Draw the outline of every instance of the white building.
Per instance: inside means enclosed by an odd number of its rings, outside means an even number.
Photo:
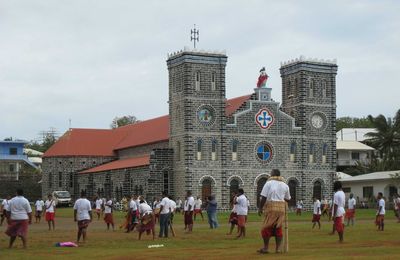
[[[399,172],[400,175],[400,170],[396,171],[377,172],[350,177],[340,179],[343,185],[343,190],[347,196],[351,193],[353,193],[355,197],[360,199],[358,200],[370,201],[377,196],[378,192],[382,192],[387,201],[391,203],[393,195],[400,192],[400,183],[395,181],[392,176]]]
[[[337,140],[336,144],[337,154],[337,167],[343,167],[356,166],[357,164],[368,165],[371,163],[372,152],[373,153],[375,149],[360,142],[351,140]]]

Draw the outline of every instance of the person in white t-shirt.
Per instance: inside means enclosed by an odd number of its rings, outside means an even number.
[[[238,195],[235,202],[238,221],[239,234],[238,234],[237,238],[244,238],[246,233],[246,229],[245,227],[248,211],[248,200],[246,196],[244,195],[244,191],[241,187],[238,191]]]
[[[163,237],[168,238],[168,228],[170,217],[170,211],[171,213],[170,206],[170,202],[167,193],[164,191],[162,194],[162,199],[160,203],[160,222],[159,220],[160,226],[159,237],[161,238]]]
[[[52,195],[50,193],[48,196],[48,200],[46,200],[45,205],[45,218],[48,224],[48,228],[50,231],[52,226],[53,230],[55,229],[55,215],[56,203],[53,199]]]
[[[89,225],[89,224],[92,220],[92,209],[90,201],[86,198],[86,193],[87,192],[83,191],[81,193],[81,197],[76,201],[73,208],[74,210],[74,221],[77,222],[78,227],[77,240],[78,244],[82,235],[84,243],[86,241],[87,233],[87,229]]]
[[[9,224],[6,233],[10,238],[9,244],[9,248],[11,248],[17,236],[20,237],[23,243],[23,247],[26,248],[27,246],[27,238],[28,226],[32,221],[32,210],[28,200],[23,197],[23,190],[18,188],[17,192],[17,196],[13,198],[9,201],[9,206],[7,210],[7,214],[9,217]]]
[[[40,223],[41,219],[41,217],[44,205],[44,201],[40,198],[35,202],[35,223]]]
[[[103,201],[100,197],[96,197],[95,204],[96,213],[98,218],[99,221],[100,219],[101,213],[103,202]]]
[[[395,216],[397,217],[399,223],[400,221],[400,196],[397,194],[395,194],[393,199],[394,209]]]
[[[348,208],[346,212],[347,224],[347,226],[349,226],[351,220],[352,226],[354,226],[355,211],[356,203],[356,199],[355,199],[353,194],[351,193],[349,198],[348,201]]]
[[[172,196],[168,196],[169,200],[170,211],[169,228],[173,236],[175,237],[175,231],[173,227],[173,223],[174,215],[177,209],[177,204],[172,198]]]
[[[343,242],[344,230],[344,225],[343,220],[345,212],[345,195],[342,189],[342,184],[340,181],[336,181],[335,183],[334,181],[334,192],[335,192],[333,200],[332,218],[334,222],[334,226],[336,231],[338,232],[339,238],[339,242]]]
[[[138,239],[141,240],[141,237],[144,232],[148,232],[147,233],[151,232],[153,237],[153,241],[155,238],[155,225],[154,214],[152,208],[148,205],[144,199],[143,198],[140,202],[139,208],[140,222],[137,228],[138,232],[139,232]]]
[[[204,221],[204,218],[202,212],[202,199],[201,201],[200,197],[197,197],[196,201],[195,199],[194,210],[194,221],[196,221],[196,215],[199,214],[200,214],[203,221]]]
[[[235,226],[238,222],[236,208],[236,204],[233,202],[235,202],[237,197],[237,193],[235,191],[233,192],[232,193],[232,199],[231,203],[232,209],[229,218],[229,223],[231,224],[230,229],[230,230],[227,234],[227,235],[231,235]],[[239,233],[239,228],[238,231]]]
[[[109,198],[108,197],[105,201],[104,206],[104,220],[107,226],[107,230],[109,230],[111,225],[114,232],[115,227],[114,229],[113,212],[113,201]]]
[[[264,218],[262,226],[261,233],[263,240],[264,246],[257,251],[261,254],[265,254],[269,252],[269,241],[272,236],[275,236],[276,248],[276,253],[282,252],[280,250],[283,237],[282,227],[286,220],[287,206],[287,202],[291,199],[288,185],[285,182],[284,178],[280,176],[280,171],[274,168],[271,172],[271,176],[264,185],[260,195],[261,195],[261,201],[259,205],[258,213],[259,215],[263,214]]]
[[[181,213],[182,209],[182,205],[183,203],[181,199],[179,197],[176,201],[176,213]]]
[[[301,216],[303,205],[303,204],[302,200],[298,200],[296,204],[296,215],[300,215]]]
[[[377,196],[378,205],[377,207],[376,220],[376,224],[378,227],[378,231],[384,231],[384,225],[385,207],[385,199],[384,201],[382,192],[379,192]]]
[[[7,198],[2,201],[1,210],[1,216],[0,225],[1,227],[5,219],[7,219],[8,222],[7,212],[9,208],[9,201],[11,198],[11,196],[7,196]]]
[[[186,229],[188,233],[191,233],[193,229],[193,213],[195,201],[191,191],[187,191],[186,198],[187,196],[184,206],[184,215],[185,231]]]
[[[134,230],[134,229],[138,223],[139,219],[138,220],[139,215],[138,208],[136,202],[137,196],[133,195],[129,203],[128,224],[126,233],[130,233],[129,232]]]
[[[313,230],[317,223],[320,230],[321,227],[320,221],[321,211],[321,202],[317,199],[319,198],[314,198],[313,211],[313,216],[312,221],[313,225],[312,228]]]

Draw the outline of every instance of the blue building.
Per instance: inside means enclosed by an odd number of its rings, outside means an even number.
[[[25,141],[18,140],[14,141],[0,141],[0,179],[15,180],[19,180],[19,176],[23,168],[23,166],[27,165],[37,169],[38,167],[30,161],[28,159],[27,155],[24,155],[23,150],[24,150],[24,146],[27,142]]]

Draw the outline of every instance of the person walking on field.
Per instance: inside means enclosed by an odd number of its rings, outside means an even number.
[[[87,233],[87,229],[89,225],[89,224],[92,220],[92,209],[90,201],[86,199],[86,194],[83,190],[81,193],[81,197],[76,201],[73,208],[74,208],[74,221],[77,222],[78,229],[77,238],[77,243],[81,242],[80,241],[80,238],[83,237],[83,242],[86,242]]]
[[[9,202],[11,198],[10,196],[6,196],[8,197],[2,201],[1,210],[1,216],[0,225],[1,227],[5,219],[7,219],[7,223],[8,222],[7,211],[9,211]]]
[[[396,195],[395,193],[393,201],[394,205],[394,213],[398,221],[399,224],[400,220],[400,197],[397,193]]]
[[[283,237],[282,227],[285,221],[287,204],[291,199],[288,185],[286,184],[284,180],[280,175],[280,171],[274,168],[271,172],[271,176],[265,184],[261,192],[261,200],[258,215],[264,214],[264,219],[261,232],[264,244],[263,248],[262,248],[257,251],[261,254],[269,253],[269,241],[272,236],[275,236],[276,246],[275,253],[281,253],[281,245]]]
[[[236,207],[238,222],[239,233],[237,237],[238,239],[240,238],[244,238],[246,234],[246,226],[245,228],[248,211],[248,200],[246,196],[244,195],[244,191],[241,187],[238,191],[238,196],[235,203]]]
[[[315,197],[314,199],[313,216],[312,222],[313,224],[312,228],[313,230],[317,223],[320,230],[321,226],[320,222],[321,210],[321,204],[319,200]]]
[[[217,218],[217,202],[214,195],[212,195],[207,198],[207,210],[208,222],[210,226],[210,229],[215,229],[219,226]]]
[[[377,196],[378,204],[376,216],[376,224],[378,227],[378,231],[384,231],[384,225],[385,207],[385,199],[384,201],[382,192],[379,192]]]
[[[355,211],[356,203],[356,199],[355,199],[353,194],[351,193],[349,198],[348,201],[348,208],[346,212],[347,224],[347,226],[349,226],[351,220],[352,226],[354,226]]]
[[[344,225],[343,220],[345,212],[344,208],[345,206],[345,195],[342,189],[342,184],[340,181],[336,181],[335,183],[334,181],[334,192],[335,192],[333,200],[332,218],[334,222],[334,229],[338,232],[339,238],[339,242],[341,243],[343,242],[344,232]]]
[[[160,226],[159,237],[161,238],[163,237],[168,238],[168,231],[170,216],[170,204],[168,196],[165,190],[162,194],[163,197],[160,203]]]
[[[95,202],[96,212],[98,219],[99,221],[100,219],[100,218],[102,210],[103,200],[98,196],[97,195]]]
[[[184,206],[184,216],[185,230],[187,230],[187,233],[191,233],[193,229],[193,215],[194,205],[195,203],[194,198],[192,195],[191,191],[187,191],[187,194]]]
[[[198,196],[196,200],[195,199],[194,210],[194,221],[196,221],[196,218],[197,214],[200,214],[203,221],[204,221],[204,218],[202,212],[202,201]]]
[[[15,241],[17,236],[21,238],[23,244],[23,248],[27,248],[27,241],[28,225],[32,223],[32,210],[28,200],[23,196],[23,190],[18,188],[17,192],[17,196],[13,198],[9,202],[9,207],[7,211],[8,218],[10,219],[8,227],[5,233],[10,237],[9,244],[9,248],[12,248],[13,244]]]
[[[48,195],[48,200],[46,200],[45,205],[45,218],[48,224],[48,230],[51,230],[51,226],[54,231],[55,227],[55,212],[56,204],[51,194]]]
[[[40,223],[41,219],[41,217],[44,205],[44,201],[40,198],[35,202],[35,223]]]
[[[104,204],[104,220],[107,226],[107,230],[111,229],[110,228],[110,224],[112,227],[113,232],[115,230],[113,216],[113,202],[109,197]]]

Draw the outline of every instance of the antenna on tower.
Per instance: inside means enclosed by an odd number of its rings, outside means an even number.
[[[69,118],[69,129],[71,129],[72,120],[73,119]]]
[[[196,30],[196,24],[194,24],[194,28],[195,29],[191,30],[191,41],[195,42],[194,43],[194,49],[196,49],[196,40],[198,43],[199,39],[199,30]]]

